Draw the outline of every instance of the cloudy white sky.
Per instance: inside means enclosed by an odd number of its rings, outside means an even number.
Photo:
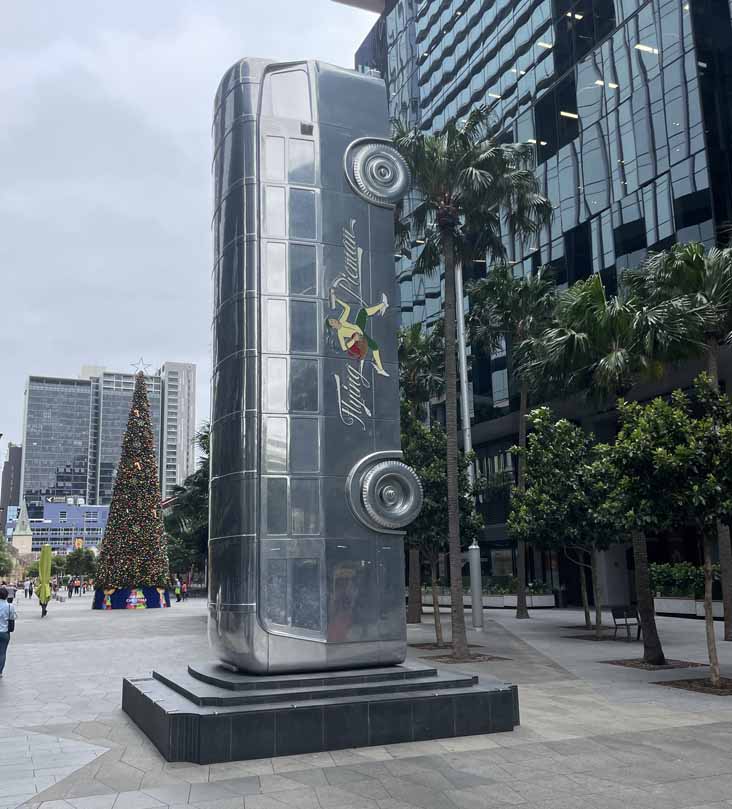
[[[212,99],[222,73],[244,55],[288,59],[313,57],[351,67],[354,51],[375,21],[375,16],[324,0],[132,0],[120,3],[97,0],[9,0],[4,4],[0,29],[0,434],[0,461],[4,460],[6,440],[21,441],[23,393],[28,374],[76,376],[84,363],[125,370],[141,355],[155,367],[166,360],[196,362],[199,374],[198,419],[207,417],[209,409],[210,347],[211,189],[210,172]]]

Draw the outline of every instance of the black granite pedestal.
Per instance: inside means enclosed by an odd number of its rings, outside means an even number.
[[[231,672],[217,664],[202,664],[175,671],[153,671],[151,678],[123,680],[123,709],[148,736],[168,761],[188,761],[205,764],[312,752],[507,731],[519,724],[518,695],[517,688],[483,676],[439,671],[428,666],[410,664],[381,668],[309,674],[254,676]]]

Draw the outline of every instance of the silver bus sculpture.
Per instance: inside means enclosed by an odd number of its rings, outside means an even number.
[[[209,570],[209,640],[220,662],[249,673],[305,672],[402,663],[406,655],[403,531],[421,509],[422,493],[417,475],[401,461],[397,348],[399,302],[394,269],[394,206],[410,188],[409,171],[390,141],[384,82],[316,61],[284,63],[245,58],[226,74],[217,93],[214,127],[214,299]]]

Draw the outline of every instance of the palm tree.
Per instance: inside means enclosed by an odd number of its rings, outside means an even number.
[[[502,263],[495,266],[485,278],[473,284],[469,291],[471,303],[469,326],[472,340],[489,354],[504,345],[510,348],[511,356],[510,368],[520,387],[519,428],[519,447],[523,450],[526,446],[526,419],[528,412],[529,393],[528,358],[525,349],[547,329],[551,321],[556,298],[554,281],[542,270],[523,278],[515,278],[510,266]],[[517,543],[517,562],[518,584],[516,618],[529,618],[526,597],[526,543],[520,539]],[[525,452],[518,455],[517,488],[520,493],[525,490]]]
[[[432,398],[441,394],[444,388],[444,375],[441,358],[444,357],[441,329],[436,328],[427,333],[422,324],[417,323],[401,331],[399,337],[399,375],[401,396],[411,418],[416,420],[422,417],[424,408]],[[409,588],[407,612],[407,622],[412,623],[420,623],[422,608],[421,593],[421,579],[420,540],[416,541],[408,541],[408,574]],[[407,537],[411,539],[415,532],[410,532]],[[439,613],[435,613],[438,625]]]
[[[165,514],[165,527],[170,545],[172,539],[171,555],[176,566],[183,564],[187,566],[205,562],[208,547],[209,505],[209,465],[210,425],[205,423],[194,437],[194,442],[201,451],[198,469],[186,479],[182,485],[173,487],[171,509]]]
[[[639,299],[650,304],[678,299],[690,306],[704,311],[703,344],[699,347],[706,360],[706,369],[715,387],[719,386],[718,361],[721,344],[728,342],[732,333],[732,248],[706,250],[701,243],[689,243],[674,246],[663,252],[652,254],[640,268],[626,271],[622,279]],[[724,639],[732,642],[732,549],[729,526],[721,522],[716,526],[721,570],[724,607]]]
[[[500,144],[490,136],[488,111],[479,106],[461,121],[450,121],[439,135],[428,134],[418,129],[407,129],[400,121],[395,121],[394,142],[409,166],[420,200],[412,212],[412,224],[417,237],[423,239],[424,245],[415,263],[414,272],[434,272],[444,265],[444,323],[446,431],[447,435],[448,529],[452,607],[451,612],[453,651],[457,658],[468,657],[463,605],[462,569],[459,516],[458,469],[455,266],[457,261],[471,260],[477,256],[503,256],[502,224],[507,235],[525,239],[536,233],[551,214],[551,205],[539,192],[538,182],[532,171],[534,148],[525,144]]]
[[[535,340],[529,341],[533,356],[528,373],[533,382],[541,381],[550,387],[588,391],[598,403],[608,404],[626,394],[640,378],[660,378],[666,363],[690,356],[699,347],[703,312],[685,299],[667,300],[643,303],[633,296],[607,296],[598,274],[575,284],[559,296],[555,312],[555,324]],[[647,542],[644,532],[634,531],[632,535],[638,608],[643,631],[644,659],[650,663],[663,663],[664,655],[656,627],[648,567]]]
[[[424,416],[424,408],[432,398],[442,395],[444,388],[444,350],[441,326],[427,331],[420,322],[400,331],[398,352],[399,366],[399,378],[401,395],[415,417],[420,418]]]

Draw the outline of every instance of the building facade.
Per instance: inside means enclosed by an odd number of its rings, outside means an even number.
[[[58,499],[95,505],[106,505],[110,503],[134,389],[134,375],[86,367],[87,377],[76,379],[30,376],[25,391],[24,442],[20,490],[29,510],[31,519],[40,518],[44,503]],[[193,440],[195,433],[195,365],[167,362],[157,374],[146,377],[153,430],[163,498],[177,483],[182,483],[195,467]]]
[[[22,446],[9,442],[7,448],[7,456],[3,466],[0,482],[0,533],[4,528],[8,514],[8,506],[19,506],[20,492],[20,484],[22,464]]]
[[[623,269],[640,264],[649,250],[660,250],[676,242],[729,243],[732,208],[732,31],[730,0],[405,0],[383,0],[379,20],[356,56],[357,69],[380,69],[371,55],[383,52],[380,63],[392,104],[392,114],[431,132],[440,132],[448,121],[465,116],[474,106],[485,105],[492,115],[494,133],[501,139],[535,144],[537,175],[554,208],[553,221],[527,249],[505,241],[516,275],[527,274],[548,265],[562,286],[599,272],[609,294],[616,292]],[[510,447],[517,439],[517,401],[504,350],[489,357],[474,356],[471,370],[473,442],[481,472],[490,476],[511,471]],[[420,247],[414,243],[411,258],[396,259],[404,326],[423,322],[428,328],[442,316],[442,285],[439,277],[425,278],[413,274],[413,260]],[[499,492],[481,503],[486,517],[485,545],[490,549],[490,572],[508,569],[512,552],[505,528],[507,498]],[[546,578],[551,561],[532,559],[530,564]],[[465,270],[475,278],[486,272],[484,261]],[[575,410],[570,415],[580,421],[592,420],[592,413]],[[601,433],[613,425],[592,425]],[[679,376],[673,384],[689,383]]]
[[[77,548],[96,548],[101,542],[108,518],[109,506],[88,505],[83,502],[74,502],[70,497],[71,502],[44,502],[38,516],[28,519],[24,522],[21,514],[16,512],[13,519],[8,520],[9,535],[20,552],[18,538],[21,526],[24,534],[30,531],[32,548],[26,552],[39,552],[44,544],[50,544],[54,554],[65,554]]]

